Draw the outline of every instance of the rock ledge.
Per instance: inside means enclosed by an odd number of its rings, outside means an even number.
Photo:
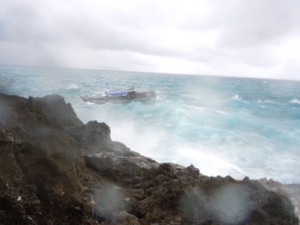
[[[254,225],[262,224],[283,225],[295,225],[299,223],[295,213],[295,207],[284,192],[273,190],[267,181],[263,187],[262,182],[246,179],[239,181],[229,177],[208,177],[203,175],[193,165],[186,167],[170,163],[158,163],[131,150],[122,143],[112,141],[110,137],[110,129],[107,124],[94,121],[84,124],[79,120],[70,104],[66,104],[62,96],[56,95],[51,95],[40,98],[25,98],[0,94],[0,224],[56,224],[151,225],[219,225],[223,224]]]

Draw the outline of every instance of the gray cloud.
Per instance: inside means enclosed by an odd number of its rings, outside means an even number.
[[[108,1],[69,1],[3,0],[0,15],[0,64],[22,64],[96,68],[111,67],[129,70],[138,70],[154,72],[176,72],[200,74],[216,74],[223,75],[234,74],[240,76],[251,76],[258,71],[268,74],[290,74],[294,80],[299,68],[295,66],[278,66],[287,65],[291,60],[295,64],[300,63],[300,59],[294,51],[290,51],[295,43],[297,49],[300,45],[297,41],[300,35],[299,18],[298,9],[300,5],[297,1],[285,3],[278,0],[255,1],[238,0],[220,1],[194,0],[160,1],[154,0],[142,1],[130,0],[125,3],[117,0]],[[177,69],[179,60],[182,67]]]
[[[248,1],[244,0],[238,1],[233,0],[219,2],[215,5],[215,9],[211,19],[212,25],[217,27],[221,30],[220,45],[227,45],[230,47],[243,47],[267,44],[272,41],[281,41],[277,39],[283,38],[297,30],[299,31],[299,22],[300,16],[297,9],[299,8],[300,2],[296,1],[290,4],[288,3],[284,5],[282,1],[276,0],[258,1],[260,0]]]

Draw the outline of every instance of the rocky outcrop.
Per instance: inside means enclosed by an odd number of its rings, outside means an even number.
[[[93,120],[84,125],[77,117],[70,104],[66,104],[62,96],[54,95],[46,96],[42,98],[25,98],[0,94],[0,224],[59,224],[152,225],[184,224],[188,225],[255,224],[291,225],[298,224],[298,220],[294,213],[295,207],[285,194],[266,188],[258,181],[246,179],[238,181],[229,177],[208,177],[203,175],[193,165],[186,167],[170,163],[158,163],[131,150],[123,144],[111,140],[109,126]]]

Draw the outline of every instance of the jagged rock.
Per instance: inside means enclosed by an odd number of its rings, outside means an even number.
[[[97,171],[101,175],[112,180],[118,181],[118,183],[123,184],[129,185],[130,184],[134,184],[139,185],[142,180],[154,178],[157,173],[159,165],[158,163],[150,159],[137,154],[129,156],[119,156],[113,153],[114,152],[108,153],[104,152],[93,156],[86,157],[87,166]]]
[[[295,206],[294,211],[298,218],[300,218],[300,185],[298,184],[287,184],[285,185],[275,181],[271,179],[271,180],[264,179],[260,179],[259,182],[265,187],[269,190],[279,193],[285,196],[288,196]]]
[[[140,223],[137,217],[133,215],[126,212],[126,211],[122,211],[109,223],[106,224],[116,225],[121,225],[119,224],[126,225],[140,225]],[[105,224],[107,223],[103,223]]]
[[[11,134],[7,133],[5,130],[1,130],[3,131],[0,131],[0,142],[14,142],[14,140]]]
[[[144,225],[209,225],[257,224],[290,225],[299,224],[294,212],[295,208],[285,193],[265,188],[259,181],[253,181],[248,178],[238,181],[230,177],[207,177],[192,165],[185,167],[171,163],[158,163],[131,150],[124,144],[110,140],[110,127],[104,123],[93,121],[83,124],[77,117],[70,104],[66,104],[63,98],[57,95],[51,95],[41,98],[10,96],[0,93],[0,224],[71,224]]]

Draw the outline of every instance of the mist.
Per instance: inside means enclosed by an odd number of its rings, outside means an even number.
[[[203,223],[212,220],[216,219],[220,222],[226,224],[233,224],[231,225],[239,224],[247,220],[250,214],[250,210],[248,205],[249,199],[242,193],[242,189],[237,185],[224,186],[212,190],[192,189],[186,190],[179,201],[179,207],[186,217],[191,219],[193,221],[197,221]],[[200,207],[201,211],[197,211],[194,209],[199,209]],[[206,215],[210,215],[209,217]]]
[[[100,218],[104,220],[108,220],[114,217],[119,212],[126,209],[126,197],[125,193],[122,189],[122,188],[115,185],[115,184],[108,182],[104,182],[106,183],[102,183],[100,187],[96,187],[93,194],[94,204],[94,211],[96,215]]]

